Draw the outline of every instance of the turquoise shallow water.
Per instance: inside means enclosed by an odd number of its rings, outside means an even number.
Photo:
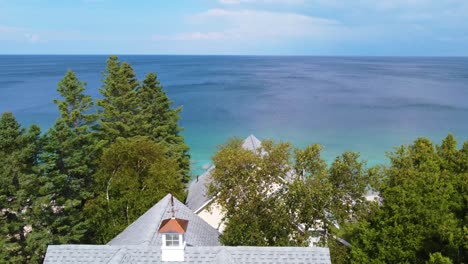
[[[246,137],[252,133],[261,139],[268,138],[291,141],[298,146],[321,142],[325,148],[324,157],[329,161],[345,150],[359,151],[370,165],[386,161],[385,152],[400,144],[407,144],[419,136],[425,136],[438,141],[451,131],[461,141],[468,139],[468,58],[407,58],[353,57],[268,57],[216,56],[119,56],[131,63],[140,77],[151,71],[155,71],[173,101],[184,108],[181,123],[185,129],[184,134],[191,149],[194,174],[201,174],[203,165],[208,164],[217,146],[231,136]],[[24,125],[38,123],[45,129],[51,125],[57,116],[57,111],[51,100],[57,98],[56,85],[68,69],[73,69],[81,80],[88,82],[88,93],[95,97],[99,97],[100,80],[107,56],[0,56],[0,112],[12,111]]]

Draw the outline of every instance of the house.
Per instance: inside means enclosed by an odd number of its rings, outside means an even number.
[[[211,166],[206,172],[199,176],[193,181],[190,184],[188,190],[188,194],[186,202],[187,207],[191,209],[196,214],[214,228],[223,233],[225,226],[223,219],[224,215],[216,201],[216,196],[212,197],[207,196],[208,187],[212,179],[211,175],[215,167]],[[243,141],[242,147],[257,154],[265,155],[265,151],[261,147],[262,142],[252,134]],[[368,188],[365,196],[363,197],[368,201],[377,201],[379,198],[379,194]],[[289,170],[283,178],[282,178],[285,183],[294,179],[296,174],[294,170]],[[316,236],[311,236],[309,245],[312,247],[319,241],[320,237]],[[351,245],[341,238],[336,238],[339,242],[348,247]],[[280,186],[273,186],[273,188],[280,188]],[[335,226],[339,228],[338,224],[334,222]],[[298,226],[302,231],[303,227]],[[315,231],[324,231],[319,229]]]
[[[168,194],[106,245],[48,245],[44,264],[67,263],[185,263],[296,263],[308,263],[327,264],[331,263],[328,248],[310,247],[233,247],[221,246],[218,240],[219,232],[204,221],[182,203]]]
[[[220,207],[216,202],[216,197],[208,197],[207,194],[208,186],[212,180],[211,176],[214,166],[211,166],[206,172],[199,176],[193,181],[190,184],[188,190],[188,194],[186,202],[187,207],[213,227],[222,233],[225,226],[223,222],[223,214]],[[261,141],[253,135],[249,135],[243,142],[242,147],[256,153],[261,150]]]

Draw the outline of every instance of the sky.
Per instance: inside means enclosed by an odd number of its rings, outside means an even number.
[[[132,0],[0,0],[0,54],[180,54],[209,55],[332,55],[369,56],[468,56],[468,0]]]

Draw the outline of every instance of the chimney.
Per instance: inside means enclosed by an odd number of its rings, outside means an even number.
[[[162,252],[162,261],[184,261],[184,252],[186,244],[185,239],[185,235],[187,228],[188,224],[188,220],[181,219],[175,218],[175,212],[173,202],[173,197],[171,197],[171,201],[172,209],[171,207],[172,217],[162,221],[158,232],[161,234],[162,240],[162,244],[161,248]]]

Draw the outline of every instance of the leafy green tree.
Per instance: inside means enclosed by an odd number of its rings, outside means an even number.
[[[240,140],[232,140],[220,148],[213,158],[215,168],[212,174],[213,179],[209,189],[209,195],[216,195],[216,200],[225,213],[226,227],[221,237],[222,243],[228,245],[273,246],[308,246],[310,235],[322,236],[322,243],[327,244],[329,238],[334,239],[333,229],[337,222],[351,221],[358,207],[365,202],[363,198],[367,181],[367,175],[357,154],[348,152],[337,158],[329,170],[320,156],[321,145],[312,145],[302,150],[294,149],[295,157],[292,156],[292,147],[287,143],[274,144],[271,140],[262,142],[262,151],[253,152],[242,148]]]
[[[428,264],[450,264],[454,263],[450,260],[450,258],[445,257],[439,252],[432,254],[429,255],[429,261],[425,262]]]
[[[87,202],[86,209],[89,220],[96,230],[96,239],[98,243],[106,243],[145,212],[168,193],[171,193],[178,198],[184,197],[184,186],[180,178],[177,161],[173,159],[167,158],[165,147],[145,137],[119,138],[104,151],[100,161],[100,166],[95,178],[95,197]]]
[[[226,227],[221,237],[221,243],[228,245],[237,245],[280,246],[296,244],[296,240],[291,240],[290,236],[299,236],[300,232],[289,217],[288,209],[282,195],[284,191],[282,186],[285,182],[284,178],[290,167],[291,146],[287,143],[275,144],[271,141],[264,141],[262,147],[269,155],[264,155],[260,152],[253,152],[241,147],[242,141],[235,139],[222,146],[213,158],[215,169],[212,174],[213,181],[209,188],[209,195],[217,195],[217,202],[225,213]],[[274,217],[275,221],[270,221]]]
[[[0,121],[0,228],[0,246],[3,248],[0,251],[0,261],[3,263],[18,263],[27,262],[33,257],[26,248],[28,237],[36,231],[31,228],[30,210],[36,193],[35,190],[37,182],[37,169],[39,146],[40,128],[34,125],[27,130],[22,129],[12,114],[7,112],[2,114]]]
[[[466,203],[466,193],[466,176],[464,185],[462,181],[463,175],[459,172],[459,164],[464,162],[458,158],[460,156],[453,136],[449,135],[436,150],[430,140],[423,138],[417,139],[412,145],[396,148],[394,152],[389,155],[391,165],[384,169],[382,177],[383,182],[379,191],[383,202],[368,219],[359,224],[358,231],[352,241],[352,260],[356,263],[424,263],[430,259],[431,254],[439,252],[456,263],[463,263],[466,259],[466,251],[463,247],[463,214],[460,203]]]
[[[183,130],[178,124],[182,107],[172,108],[173,103],[168,97],[158,79],[156,73],[148,73],[142,84],[137,90],[137,95],[138,109],[136,117],[137,121],[136,135],[146,136],[158,143],[162,143],[166,146],[169,156],[174,158],[178,161],[181,173],[185,182],[189,181],[190,161],[190,157],[188,153],[189,148],[184,141],[184,137],[179,133]]]

